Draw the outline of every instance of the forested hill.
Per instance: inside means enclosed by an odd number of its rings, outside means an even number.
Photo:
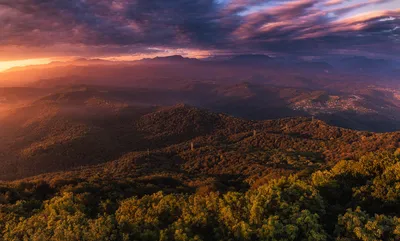
[[[0,184],[0,240],[254,240],[400,240],[400,194],[398,186],[400,182],[400,133],[373,133],[356,131],[330,126],[320,120],[308,118],[292,118],[264,121],[248,121],[184,105],[169,107],[131,107],[103,101],[84,101],[84,106],[90,115],[77,115],[78,109],[57,100],[47,100],[13,113],[3,123],[12,123],[20,128],[8,129],[5,138],[18,137],[2,146],[12,152],[3,152],[2,158],[12,153],[15,159],[2,160],[2,177],[10,179],[25,178]],[[29,115],[30,108],[36,108],[47,115]]]
[[[397,148],[400,133],[384,133],[380,134],[356,131],[330,126],[321,121],[308,118],[292,118],[264,121],[249,121],[184,105],[167,107],[129,106],[114,101],[97,98],[72,103],[64,100],[64,96],[53,101],[48,98],[38,101],[32,105],[18,109],[7,117],[0,120],[0,124],[4,127],[0,140],[2,144],[0,148],[0,179],[7,180],[32,176],[44,173],[66,171],[85,166],[95,165],[117,160],[132,152],[156,153],[163,159],[180,159],[183,164],[192,168],[210,161],[209,167],[219,174],[243,174],[243,170],[238,165],[249,168],[247,175],[262,175],[272,164],[281,159],[290,160],[287,165],[279,165],[281,169],[292,172],[292,160],[300,159],[311,160],[310,167],[317,163],[323,166],[343,159],[356,158],[368,152]],[[211,170],[207,168],[195,170],[207,174]],[[194,146],[194,151],[186,153],[192,142]],[[219,161],[224,154],[224,162]]]

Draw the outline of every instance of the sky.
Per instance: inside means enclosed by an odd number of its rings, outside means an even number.
[[[118,60],[133,60],[145,57],[162,56],[179,54],[187,57],[202,58],[218,55],[245,54],[293,55],[298,56],[353,55],[394,58],[400,57],[400,0],[207,0],[16,0],[0,0],[0,71],[15,66],[20,66],[78,57]]]

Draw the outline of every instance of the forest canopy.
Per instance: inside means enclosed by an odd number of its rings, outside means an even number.
[[[200,188],[193,192],[177,189],[166,192],[158,191],[149,182],[141,188],[142,192],[129,192],[134,183],[118,181],[111,182],[102,178],[89,177],[85,180],[32,180],[25,182],[4,183],[0,189],[0,224],[1,240],[242,240],[400,240],[400,154],[399,150],[365,154],[357,160],[344,160],[325,170],[317,170],[307,176],[294,174],[276,178],[271,178],[258,186],[242,191],[207,190]]]

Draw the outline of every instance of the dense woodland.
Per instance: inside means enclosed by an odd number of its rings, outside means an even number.
[[[51,111],[45,119],[36,120],[25,128],[6,132],[11,136],[23,133],[25,138],[8,146],[22,157],[12,167],[24,161],[25,168],[19,166],[20,173],[3,172],[2,176],[13,180],[0,183],[0,240],[247,240],[400,240],[400,133],[373,133],[356,131],[330,126],[320,120],[308,118],[293,118],[265,121],[249,121],[182,105],[166,108],[123,109],[113,117],[99,122],[96,112],[90,117],[69,119],[67,114]],[[13,119],[24,123],[23,115],[16,114]]]
[[[327,169],[318,170],[306,175],[293,174],[261,179],[262,183],[255,183],[239,190],[237,184],[209,184],[195,188],[185,186],[174,178],[160,175],[147,177],[142,179],[115,177],[101,174],[77,178],[71,173],[67,176],[40,177],[26,181],[1,184],[0,228],[2,235],[1,240],[400,240],[400,194],[399,190],[400,172],[400,150],[366,154],[356,160],[344,160]]]
[[[310,118],[292,118],[264,121],[253,121],[235,118],[225,114],[220,114],[184,105],[168,107],[128,106],[116,101],[106,101],[102,99],[85,99],[80,103],[78,96],[73,95],[74,105],[69,98],[66,105],[63,98],[56,101],[43,99],[32,105],[21,108],[0,121],[2,131],[0,138],[0,180],[15,180],[44,173],[66,171],[84,166],[95,165],[122,159],[136,152],[151,152],[151,162],[143,161],[153,167],[140,170],[153,170],[162,163],[189,174],[204,174],[235,175],[258,178],[268,173],[270,169],[292,172],[299,169],[308,170],[343,159],[354,159],[368,152],[397,148],[400,133],[380,133],[360,132],[331,126],[319,120]],[[194,152],[186,152],[192,142],[194,146]],[[175,162],[182,164],[175,168]],[[162,166],[162,170],[171,170]]]

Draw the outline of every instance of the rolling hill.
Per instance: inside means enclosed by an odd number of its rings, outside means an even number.
[[[266,237],[279,240],[289,235],[294,240],[360,240],[358,229],[375,239],[398,240],[399,215],[398,170],[400,159],[400,132],[380,133],[353,130],[332,126],[317,118],[295,117],[271,120],[247,120],[184,104],[160,106],[156,104],[168,100],[172,102],[182,98],[193,101],[201,99],[200,93],[207,93],[209,103],[225,104],[249,100],[246,104],[286,106],[309,106],[314,111],[319,110],[336,96],[329,92],[288,88],[268,87],[247,83],[209,89],[203,83],[187,85],[179,95],[172,91],[81,85],[55,88],[49,93],[10,111],[0,121],[0,240],[58,240],[134,240],[253,240],[259,240]],[[363,95],[386,99],[389,92],[376,90],[358,93]],[[342,94],[335,101],[353,100],[354,96]]]
[[[181,146],[188,147],[189,143],[195,140],[196,146],[203,142],[217,140],[228,144],[234,139],[235,149],[245,149],[251,146],[262,150],[273,149],[280,145],[289,148],[289,143],[294,146],[307,142],[307,148],[294,151],[317,153],[325,157],[320,162],[327,163],[345,157],[346,152],[340,150],[341,156],[335,155],[337,143],[344,149],[360,146],[360,154],[382,148],[395,147],[398,134],[368,134],[364,132],[351,131],[328,125],[320,121],[310,122],[310,118],[294,118],[266,121],[250,121],[212,112],[181,104],[172,107],[140,104],[140,98],[132,92],[122,92],[118,89],[111,89],[82,86],[75,86],[43,97],[8,114],[0,123],[4,128],[0,140],[2,145],[0,152],[3,160],[0,177],[4,179],[21,178],[48,172],[71,170],[76,167],[99,164],[118,159],[130,152],[159,151],[170,146]],[[250,86],[245,95],[257,95],[258,88],[252,89]],[[227,161],[226,166],[218,169],[228,170],[231,163]],[[367,144],[363,136],[372,136],[366,140],[375,140]],[[250,138],[254,130],[257,134],[257,138]],[[322,148],[309,148],[309,146],[326,146]],[[348,139],[341,139],[341,135],[351,139],[350,144]],[[238,93],[230,88],[229,94]],[[211,151],[208,155],[219,152]]]

